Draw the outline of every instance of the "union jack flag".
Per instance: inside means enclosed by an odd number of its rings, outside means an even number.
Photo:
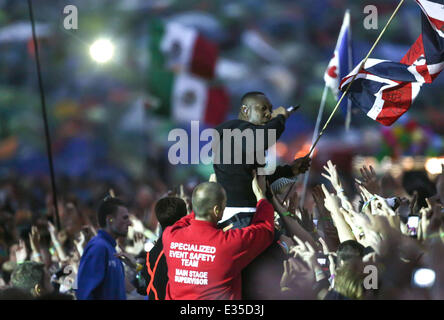
[[[407,111],[418,94],[422,84],[432,82],[444,68],[444,5],[443,0],[415,0],[422,10],[422,33],[400,62],[376,59],[368,59],[363,68],[359,71],[361,63],[348,75],[342,79],[340,86],[341,91],[345,90],[355,74],[358,73],[348,92],[348,97],[363,111],[371,118],[387,126],[392,124]]]

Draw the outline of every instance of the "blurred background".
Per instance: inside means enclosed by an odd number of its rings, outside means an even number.
[[[168,132],[175,127],[189,131],[191,115],[179,112],[182,104],[189,103],[199,111],[195,120],[202,120],[200,130],[237,117],[240,97],[248,91],[263,91],[275,107],[301,104],[300,110],[287,121],[286,129],[277,146],[280,163],[308,153],[324,86],[323,76],[335,47],[345,10],[350,9],[354,57],[354,65],[363,59],[398,3],[391,0],[372,0],[378,11],[378,30],[368,30],[363,27],[365,1],[349,0],[265,0],[261,1],[247,0],[104,0],[84,1],[40,0],[33,2],[57,184],[60,199],[74,199],[82,211],[92,214],[98,201],[112,188],[118,196],[131,203],[147,225],[151,216],[144,213],[158,196],[183,183],[189,193],[195,184],[209,177],[213,167],[202,165],[171,165],[168,161]],[[50,181],[28,6],[26,1],[0,0],[0,203],[12,211],[45,212],[50,198]],[[399,178],[403,170],[426,169],[430,177],[441,172],[440,163],[444,154],[444,95],[441,90],[444,80],[443,75],[430,85],[424,86],[410,110],[391,127],[384,127],[358,110],[353,110],[350,131],[344,129],[345,115],[338,110],[316,150],[310,185],[320,182],[319,170],[330,158],[342,174],[350,176],[359,165],[372,164],[378,172],[390,171],[394,179]],[[412,1],[406,1],[371,57],[399,61],[421,33],[419,7]],[[206,54],[197,58],[205,62],[202,66],[190,57],[185,60],[197,72],[190,81],[171,59],[186,53],[186,47],[179,47],[168,56],[163,50],[167,28],[172,23],[182,27],[183,39],[198,39]],[[78,10],[78,29],[65,29],[66,5],[74,5]],[[323,122],[334,107],[337,98],[329,91]],[[192,89],[179,98],[173,92],[181,83]],[[215,114],[211,107],[220,106]]]

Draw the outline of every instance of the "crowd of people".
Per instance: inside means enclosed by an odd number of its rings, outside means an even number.
[[[274,232],[280,252],[270,255],[254,275],[255,287],[254,297],[260,299],[442,299],[444,287],[440,258],[444,253],[444,221],[442,217],[444,198],[444,174],[439,175],[436,181],[436,194],[424,199],[420,188],[410,195],[401,189],[387,198],[388,191],[371,168],[362,167],[362,176],[357,179],[357,194],[346,194],[334,164],[328,161],[323,175],[332,185],[318,185],[310,189],[315,205],[312,209],[299,207],[298,184],[288,178],[276,186],[257,186],[257,178],[254,181],[259,199],[267,198],[260,193],[270,190],[272,194],[268,201],[274,205]],[[71,215],[73,225],[64,224],[59,232],[51,222],[51,214],[33,219],[31,230],[25,237],[20,211],[8,213],[7,207],[2,207],[1,242],[1,299],[37,299],[42,298],[75,299],[77,291],[89,284],[94,290],[94,273],[89,269],[85,284],[76,281],[82,256],[88,257],[88,242],[107,224],[85,222],[73,202],[63,203],[62,215]],[[131,219],[134,228],[142,232],[130,232],[129,236],[117,237],[116,256],[124,260],[124,282],[114,281],[124,289],[105,291],[103,298],[144,299],[148,292],[149,300],[165,299],[168,279],[175,276],[168,273],[167,261],[162,259],[152,280],[153,271],[146,268],[147,253],[150,266],[154,266],[165,245],[160,237],[152,246],[146,231],[151,229],[134,215],[127,213],[129,227]],[[192,218],[194,205],[186,195],[169,193],[156,202],[155,211],[162,231],[184,217]],[[274,241],[272,231],[268,229],[268,239],[261,245],[258,238],[250,238],[250,261]],[[108,203],[125,204],[116,198],[108,197],[102,201],[98,213],[104,215],[102,207]],[[368,265],[375,266],[376,275],[364,271]],[[412,217],[418,217],[417,226],[408,225]],[[213,189],[204,202],[222,200],[212,199]],[[213,188],[222,188],[216,182],[206,182]],[[77,298],[88,298],[91,291],[83,296],[77,292]],[[126,295],[117,297],[111,294],[123,291]],[[167,294],[176,298],[174,290]],[[95,270],[103,274],[106,268]],[[365,277],[370,277],[365,288]],[[427,270],[433,274],[432,280],[428,274]],[[237,300],[242,298],[238,290]],[[139,264],[145,267],[138,271]],[[174,233],[167,236],[174,239]],[[234,256],[226,256],[227,261]],[[93,263],[97,269],[96,258]],[[248,242],[248,235],[243,241]]]
[[[331,161],[326,162],[323,173],[324,183],[309,186],[305,201],[300,200],[302,176],[310,168],[310,158],[304,157],[277,168],[272,176],[259,175],[253,165],[214,165],[215,172],[209,180],[194,187],[190,196],[184,186],[169,191],[165,185],[158,185],[155,191],[143,185],[134,199],[120,195],[120,189],[96,188],[96,201],[87,203],[67,194],[59,202],[58,217],[50,195],[46,196],[46,210],[32,212],[31,195],[23,191],[16,181],[6,181],[1,185],[0,262],[1,268],[0,299],[147,299],[152,300],[175,299],[332,299],[444,299],[444,269],[440,262],[444,252],[444,171],[431,182],[424,172],[404,172],[401,182],[377,175],[372,166],[363,166],[353,184],[343,179]],[[281,107],[273,110],[266,96],[258,91],[243,96],[238,120],[229,121],[218,128],[254,128],[278,129],[278,139],[290,114]]]

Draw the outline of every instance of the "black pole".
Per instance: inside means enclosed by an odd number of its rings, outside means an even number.
[[[35,29],[35,25],[31,0],[28,0],[28,4],[31,24],[32,28],[32,32],[36,64],[38,80],[41,102],[41,106],[45,132],[46,144],[47,152],[49,163],[51,181],[53,202],[55,212],[57,229],[60,230],[60,222],[57,201],[57,194],[53,164],[51,144],[48,122],[47,118],[46,105],[40,66],[38,45],[36,37]]]

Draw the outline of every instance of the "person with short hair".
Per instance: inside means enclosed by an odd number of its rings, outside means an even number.
[[[32,296],[37,297],[49,294],[54,290],[50,282],[50,278],[45,268],[44,264],[30,261],[25,261],[22,263],[18,264],[11,275],[10,283],[13,288],[19,289],[26,293],[30,293]]]
[[[124,267],[122,263],[116,256],[116,239],[119,237],[126,237],[128,228],[131,224],[127,207],[119,198],[107,197],[100,204],[98,210],[98,221],[101,228],[96,236],[91,239],[86,246],[82,255],[78,272],[76,296],[78,300],[126,300],[125,277]]]
[[[347,240],[339,244],[336,254],[337,256],[336,269],[332,284],[333,284],[333,288],[329,290],[324,299],[327,300],[338,300],[361,299],[364,293],[363,287],[362,285],[364,276],[362,270],[362,259],[365,254],[366,248],[356,240]]]
[[[348,240],[339,244],[336,254],[338,259],[337,263],[337,267],[341,267],[345,264],[355,260],[361,261],[364,256],[365,256],[366,248],[356,240]]]
[[[225,191],[220,184],[213,182],[205,182],[198,185],[194,190],[192,196],[192,202],[193,212],[166,229],[163,234],[164,250],[168,268],[168,276],[169,280],[166,290],[166,300],[193,300],[197,299],[210,300],[238,300],[242,298],[242,288],[241,271],[266,248],[271,244],[274,234],[274,212],[273,207],[265,198],[265,177],[253,178],[253,191],[257,200],[256,212],[250,225],[240,229],[231,229],[224,232],[217,225],[223,214],[227,199]]]
[[[165,300],[166,288],[168,282],[167,263],[165,258],[162,238],[161,234],[159,239],[151,250],[146,254],[146,265],[142,272],[143,275],[147,282],[146,294],[148,295],[149,300]],[[162,231],[171,226],[180,219],[187,215],[187,209],[185,201],[176,197],[165,197],[158,201],[155,206],[155,214],[161,226]]]

